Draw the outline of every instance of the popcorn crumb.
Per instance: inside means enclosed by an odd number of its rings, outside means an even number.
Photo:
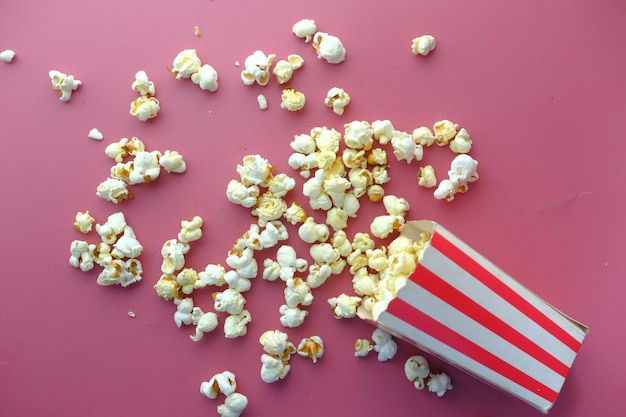
[[[345,92],[342,88],[334,87],[328,91],[325,99],[325,103],[327,106],[332,108],[334,113],[338,115],[343,115],[345,108],[350,102],[351,98],[349,94]]]
[[[53,89],[58,90],[61,101],[68,102],[70,99],[73,91],[75,91],[82,83],[81,81],[76,79],[73,75],[68,75],[57,70],[50,70],[49,73]]]
[[[281,95],[281,108],[285,109],[289,111],[298,111],[302,109],[305,104],[305,96],[303,93],[296,90],[290,87],[285,87]]]
[[[266,110],[268,106],[268,103],[266,98],[263,94],[259,94],[257,97],[257,101],[260,109],[262,110]]]
[[[313,35],[317,32],[317,27],[315,21],[311,19],[303,19],[293,24],[292,31],[297,37],[305,40],[305,42],[309,42],[313,39]]]
[[[7,63],[11,63],[16,55],[15,51],[9,49],[1,51],[0,54],[0,60],[1,60]]]
[[[104,136],[103,135],[97,128],[94,128],[90,130],[87,137],[95,140],[103,140]]]
[[[128,314],[129,317],[134,318],[136,317],[136,315],[133,311],[129,311]]]
[[[423,35],[417,37],[412,40],[411,48],[414,55],[419,55],[426,56],[435,49],[436,45],[436,41],[434,37],[430,35]]]
[[[199,37],[201,36],[201,31],[200,27],[196,25],[195,27],[194,25],[194,31],[193,29],[194,36]]]

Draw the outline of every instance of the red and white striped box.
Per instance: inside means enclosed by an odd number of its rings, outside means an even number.
[[[554,404],[588,329],[560,312],[511,277],[437,223],[425,220],[407,222],[401,233],[417,241],[422,233],[428,233],[431,237],[413,274],[373,324],[405,340],[546,413]],[[372,316],[361,310],[358,316],[372,322]]]

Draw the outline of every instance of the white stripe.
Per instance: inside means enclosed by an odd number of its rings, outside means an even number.
[[[398,297],[421,311],[425,314],[461,335],[472,342],[534,379],[549,387],[558,393],[565,379],[553,370],[504,339],[500,336],[433,295],[411,281],[398,292]]]
[[[520,295],[532,305],[547,316],[549,319],[562,328],[576,340],[581,343],[586,335],[587,329],[583,326],[560,312],[503,271],[490,261],[445,229],[441,227],[437,227],[437,233],[441,234],[444,238],[452,243],[503,282],[507,286]]]
[[[546,413],[551,408],[553,404],[547,400],[518,384],[504,377],[496,372],[465,355],[394,316],[384,311],[379,318],[379,324],[396,336],[405,338],[413,342],[422,349],[446,361],[455,366],[468,372],[474,376],[531,405]]]
[[[490,289],[452,261],[434,247],[430,247],[420,263],[424,267],[466,295],[471,299],[486,309],[534,342],[543,349],[559,360],[568,367],[571,367],[576,355],[574,351],[553,335]]]

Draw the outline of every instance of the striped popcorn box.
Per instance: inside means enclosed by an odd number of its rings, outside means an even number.
[[[415,271],[376,319],[367,311],[359,310],[360,317],[471,374],[489,384],[547,413],[556,400],[588,328],[566,316],[537,296],[438,224],[430,220],[408,221],[401,233],[417,242],[423,233],[431,235]]]

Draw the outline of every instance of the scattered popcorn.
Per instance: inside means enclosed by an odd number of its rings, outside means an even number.
[[[292,31],[297,37],[305,40],[305,42],[309,42],[313,39],[313,35],[317,32],[317,27],[315,21],[311,19],[303,19],[293,24]]]
[[[52,84],[52,88],[59,91],[60,100],[66,102],[70,100],[73,91],[74,91],[82,84],[80,80],[75,79],[73,75],[68,75],[63,73],[56,70],[49,71],[49,75]]]
[[[449,141],[449,147],[453,152],[461,154],[465,153],[466,154],[470,152],[472,143],[470,136],[466,129],[461,128],[456,134],[453,140]]]
[[[297,111],[301,110],[304,106],[305,102],[305,96],[303,93],[296,90],[290,87],[283,88],[283,91],[281,97],[281,108],[285,109],[289,111]]]
[[[275,54],[266,55],[262,50],[256,50],[254,53],[247,57],[244,63],[245,68],[241,73],[241,79],[245,85],[251,85],[256,83],[264,87],[269,82],[270,76],[270,67],[275,57]]]
[[[303,338],[299,344],[297,348],[297,353],[302,356],[309,357],[315,364],[318,359],[322,357],[324,352],[324,344],[322,338],[314,335],[308,338]]]
[[[278,84],[284,84],[292,79],[293,73],[293,68],[290,62],[286,60],[280,60],[274,65],[273,73]]]
[[[354,346],[355,350],[354,356],[359,357],[364,357],[368,355],[373,349],[373,347],[370,342],[366,339],[357,339]]]
[[[160,110],[160,104],[158,100],[154,97],[141,96],[131,102],[130,109],[130,114],[136,117],[141,121],[147,121],[148,119],[155,118]]]
[[[221,292],[217,292],[213,294],[214,302],[214,307],[216,311],[221,312],[227,312],[228,314],[235,315],[240,313],[243,311],[246,300],[240,292],[235,290],[231,288],[229,288]]]
[[[217,314],[213,312],[209,312],[201,314],[202,315],[196,324],[196,329],[194,335],[190,335],[191,340],[198,341],[202,339],[205,333],[208,333],[214,330],[218,325],[218,321]]]
[[[198,85],[201,89],[210,91],[211,92],[215,92],[218,88],[218,75],[216,70],[209,64],[205,64],[200,67],[198,71],[192,74],[190,78],[194,84]]]
[[[224,404],[218,406],[217,409],[218,414],[222,417],[239,417],[244,410],[248,404],[248,400],[246,396],[240,393],[234,392],[226,397]]]
[[[164,168],[168,173],[182,173],[186,171],[186,164],[184,160],[182,155],[175,151],[166,150],[159,158],[159,162],[160,166]]]
[[[224,333],[226,338],[234,338],[244,336],[247,334],[247,326],[252,320],[251,315],[249,311],[244,309],[240,313],[231,315],[227,317],[224,323]]]
[[[420,55],[425,56],[434,50],[436,46],[436,42],[434,37],[430,35],[423,35],[413,39],[412,42],[411,48],[414,55]]]
[[[434,195],[435,199],[440,200],[445,200],[449,202],[453,200],[456,192],[456,188],[454,184],[448,179],[443,179],[439,184],[433,195]]]
[[[103,135],[97,128],[94,128],[90,130],[88,134],[88,137],[95,140],[103,140],[104,136]]]
[[[86,234],[92,230],[93,224],[95,220],[89,213],[88,209],[86,212],[77,212],[75,218],[74,227],[79,231]]]
[[[327,106],[332,108],[334,113],[338,115],[343,115],[345,107],[350,103],[351,98],[349,94],[345,92],[342,88],[334,87],[329,90],[325,99],[325,103]]]
[[[326,265],[314,264],[309,267],[309,272],[307,276],[306,281],[307,285],[311,288],[317,288],[324,284],[329,277],[332,273],[332,269],[330,265]]]
[[[187,49],[180,52],[175,58],[172,65],[172,71],[175,75],[176,79],[185,78],[189,78],[195,73],[199,71],[201,67],[201,61],[197,54],[196,49]]]
[[[446,392],[448,390],[452,390],[453,388],[450,377],[446,374],[442,372],[443,373],[432,373],[427,383],[429,391],[436,393],[438,397],[442,397]]]
[[[430,165],[425,166],[420,168],[417,174],[418,185],[423,187],[430,188],[435,187],[437,183],[437,180],[434,172],[434,168]]]
[[[346,50],[338,37],[322,32],[316,32],[313,37],[312,45],[316,52],[319,59],[323,59],[332,64],[339,64],[345,60]]]
[[[346,294],[342,294],[337,297],[333,297],[327,300],[332,310],[333,317],[338,319],[347,318],[352,318],[356,316],[357,307],[359,306],[362,300],[361,297],[354,296],[350,296]]]
[[[208,381],[203,381],[200,386],[200,392],[210,399],[216,399],[219,394],[222,393],[227,396],[235,392],[237,386],[235,374],[227,370],[215,375]]]
[[[286,282],[294,279],[294,274],[297,272],[302,272],[307,269],[308,265],[306,259],[298,258],[295,249],[291,246],[287,245],[283,245],[276,251],[276,261],[280,267],[280,271],[279,275],[280,279]]]
[[[262,110],[266,110],[268,106],[267,98],[262,94],[259,94],[257,97],[257,101],[260,109]]]
[[[424,357],[419,355],[409,357],[405,362],[404,367],[405,374],[408,380],[414,383],[415,388],[420,390],[424,388],[424,380],[429,376],[430,372],[429,366],[427,361]]]
[[[15,51],[9,49],[1,51],[0,54],[0,60],[1,60],[7,63],[11,63],[16,55]]]
[[[280,320],[281,324],[286,327],[292,327],[290,328],[301,326],[307,316],[309,312],[301,309],[297,307],[290,307],[285,304],[278,309],[281,315]]]
[[[386,361],[394,357],[397,352],[397,344],[389,333],[381,329],[377,328],[372,334],[372,338],[374,342],[374,349],[378,354],[378,360],[382,362],[382,361]]]
[[[198,279],[198,274],[194,269],[190,268],[183,268],[176,276],[176,281],[178,284],[182,293],[186,295],[190,295],[195,289],[195,284]]]
[[[153,82],[149,80],[146,71],[141,70],[135,73],[135,80],[130,87],[135,91],[136,91],[142,96],[155,96],[155,86]]]

